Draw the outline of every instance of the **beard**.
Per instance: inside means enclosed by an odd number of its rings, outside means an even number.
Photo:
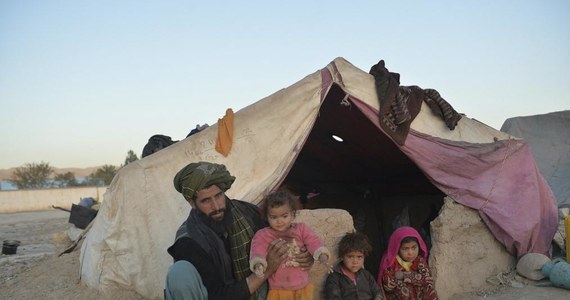
[[[207,215],[202,212],[203,211],[197,210],[199,218],[219,236],[223,236],[227,235],[228,230],[232,223],[232,214],[227,203],[229,201],[226,197],[226,209],[219,210],[212,212]],[[223,219],[219,221],[213,220],[212,216],[221,211],[225,212],[224,213]]]
[[[209,214],[208,213],[208,217],[209,217],[215,220],[214,217],[214,216],[219,214],[220,213],[225,213],[226,210],[225,209],[222,209],[214,211]]]

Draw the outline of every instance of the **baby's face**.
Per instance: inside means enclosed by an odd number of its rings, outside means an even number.
[[[404,261],[409,262],[413,262],[417,257],[419,253],[419,248],[417,242],[413,241],[409,241],[411,242],[402,243],[399,250],[399,255]]]
[[[359,270],[363,268],[364,260],[365,256],[364,255],[361,251],[351,251],[353,252],[346,253],[342,258],[345,269],[353,273],[355,273],[359,271]]]
[[[283,205],[281,206],[269,208],[267,217],[270,227],[274,230],[279,232],[283,232],[289,229],[290,226],[293,219],[293,214],[289,205]]]

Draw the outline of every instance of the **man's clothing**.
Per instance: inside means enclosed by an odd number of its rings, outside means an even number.
[[[185,299],[200,300],[208,300],[208,292],[201,279],[200,275],[194,266],[186,260],[180,260],[173,264],[169,269],[167,275],[165,292],[164,296],[165,300]]]
[[[248,262],[248,257],[252,234],[267,225],[260,217],[258,206],[239,200],[227,200],[225,216],[223,222],[216,222],[196,209],[192,209],[188,218],[178,229],[175,242],[168,250],[169,254],[174,258],[175,262],[182,260],[188,261],[197,269],[208,292],[209,299],[247,299],[251,296],[245,278],[250,274]]]

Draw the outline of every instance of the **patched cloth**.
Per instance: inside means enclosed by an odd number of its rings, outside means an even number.
[[[187,201],[191,200],[195,196],[196,192],[215,184],[224,192],[229,189],[235,180],[235,177],[231,175],[224,165],[206,162],[199,162],[197,163],[191,163],[179,171],[174,178],[173,182],[176,190],[182,194]]]

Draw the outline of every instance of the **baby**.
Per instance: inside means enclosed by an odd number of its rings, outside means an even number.
[[[256,275],[263,277],[267,266],[266,257],[268,247],[271,242],[277,239],[287,240],[289,247],[288,256],[275,273],[268,278],[269,288],[267,299],[313,299],[314,286],[309,281],[308,272],[298,267],[298,263],[294,261],[295,254],[299,254],[301,247],[306,247],[316,260],[328,266],[330,253],[320,238],[305,223],[293,223],[296,212],[296,203],[293,195],[286,191],[277,191],[268,195],[263,201],[261,215],[267,219],[269,226],[258,231],[252,239],[250,257],[250,268]]]

